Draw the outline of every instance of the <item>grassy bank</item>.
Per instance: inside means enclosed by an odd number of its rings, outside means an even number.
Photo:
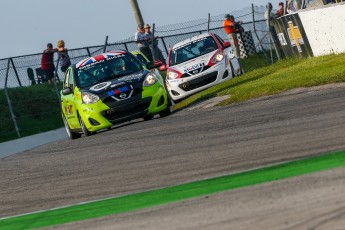
[[[175,109],[179,109],[201,100],[204,100],[211,97],[228,95],[232,96],[220,104],[225,105],[232,103],[245,101],[253,98],[275,94],[295,88],[304,87],[309,87],[340,82],[345,82],[345,54],[341,54],[339,55],[330,55],[319,57],[304,59],[297,58],[285,59],[272,65],[255,69],[248,69],[248,63],[243,64],[246,73],[243,75],[222,83],[190,97],[175,105]]]
[[[30,86],[13,88],[8,89],[8,95],[10,99],[14,116],[17,124],[19,135],[23,137],[46,131],[54,130],[63,126],[58,98],[54,87],[44,84]],[[15,127],[8,102],[5,95],[3,88],[0,92],[0,142],[11,140],[18,138],[17,131]]]

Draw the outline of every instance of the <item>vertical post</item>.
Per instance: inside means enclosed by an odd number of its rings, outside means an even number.
[[[106,52],[106,48],[108,43],[108,36],[106,36],[105,45],[104,43],[103,52],[104,54]]]
[[[272,8],[270,7],[268,7],[268,16],[267,21],[268,29],[270,44],[270,45],[271,63],[273,64],[274,60],[273,62],[272,46],[275,49],[276,55],[278,59],[278,60],[282,60],[281,59],[276,42],[276,40],[274,38],[274,33],[276,33],[271,24],[272,20],[270,14],[271,16]]]
[[[144,21],[140,10],[139,6],[137,2],[137,0],[130,0],[130,2],[134,15],[137,25],[138,24],[144,25]]]
[[[124,43],[125,48],[128,52],[128,48],[127,43]]]
[[[288,13],[287,11],[288,7],[288,0],[286,0],[285,3],[284,11],[284,15]]]
[[[210,28],[210,13],[208,13],[208,19],[207,28],[207,32],[209,32]]]
[[[306,8],[306,4],[305,0],[302,0],[301,9],[305,9]],[[323,0],[322,0],[323,4],[324,4]]]
[[[86,47],[87,52],[89,57],[91,57],[91,53],[90,52],[89,47]]]
[[[265,20],[267,20],[267,24],[269,36],[270,50],[271,64],[275,63],[274,62],[273,57],[272,46],[273,48],[273,42],[274,42],[272,38],[273,38],[271,32],[271,15],[272,7],[271,3],[269,3],[266,5],[267,11],[267,17],[269,17]]]
[[[8,60],[7,69],[5,81],[5,89],[4,87],[5,94],[9,107],[9,108],[11,115],[12,120],[14,124],[18,139],[19,138],[21,137],[18,126],[17,124],[15,115],[13,110],[11,101],[7,91],[7,86],[9,70],[10,62],[14,63],[13,62],[12,60],[11,62],[11,58],[9,59]]]
[[[59,106],[61,105],[61,101],[59,92],[56,80],[54,80],[54,85],[57,96],[59,102]],[[58,76],[57,72],[60,60],[60,55],[58,55],[58,58],[56,66],[54,73],[54,75],[55,79],[59,77]],[[63,79],[64,81],[64,76]]]
[[[168,50],[165,42],[163,37],[161,37],[162,42],[166,52],[166,54],[168,54]]]
[[[10,58],[10,60],[12,64],[16,77],[18,82],[20,86],[22,86],[21,81],[20,81],[18,73],[15,66],[12,58]]]
[[[153,39],[151,42],[152,42],[152,48],[154,43],[155,37],[155,23],[153,23],[152,27],[153,27],[152,31],[152,35]]]
[[[260,47],[264,55],[266,62],[269,63],[268,59],[265,53],[260,40],[256,30],[255,21],[255,15],[254,6],[252,3],[252,15],[253,25],[253,29],[258,41]]]

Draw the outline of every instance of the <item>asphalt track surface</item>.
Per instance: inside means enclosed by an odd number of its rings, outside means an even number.
[[[0,217],[8,216],[69,205],[92,200],[144,191],[238,172],[345,149],[344,129],[345,125],[345,84],[335,84],[321,87],[295,90],[275,96],[262,98],[230,106],[204,109],[199,107],[183,109],[165,118],[158,118],[147,122],[137,121],[118,126],[111,130],[73,141],[65,140],[52,143],[23,153],[10,156],[0,160],[0,195],[1,199]],[[337,169],[239,189],[203,197],[128,213],[62,225],[56,229],[230,229],[342,229],[345,224],[345,191],[344,168]]]

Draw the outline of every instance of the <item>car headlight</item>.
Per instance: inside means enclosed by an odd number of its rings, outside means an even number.
[[[149,73],[149,75],[148,73],[143,84],[145,86],[150,86],[156,83],[157,82],[157,78],[153,73]]]
[[[224,57],[224,55],[220,53],[219,53],[215,56],[215,60],[218,62],[222,61]]]
[[[91,93],[85,92],[83,92],[82,95],[82,103],[85,104],[91,104],[95,103],[99,100],[99,96],[96,95]]]
[[[171,69],[168,69],[167,72],[166,76],[168,80],[172,80],[178,78],[179,78],[183,75],[178,72]]]
[[[223,60],[224,58],[224,57],[223,53],[219,52],[217,52],[210,60],[208,64],[210,66],[214,65],[219,62]]]

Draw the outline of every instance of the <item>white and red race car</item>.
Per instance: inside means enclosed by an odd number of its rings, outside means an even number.
[[[242,73],[242,70],[238,60],[231,51],[230,43],[222,40],[218,35],[211,33],[204,33],[175,44],[170,50],[168,56],[166,82],[166,86],[171,99],[176,102],[193,94],[201,91],[211,86],[218,84]]]

